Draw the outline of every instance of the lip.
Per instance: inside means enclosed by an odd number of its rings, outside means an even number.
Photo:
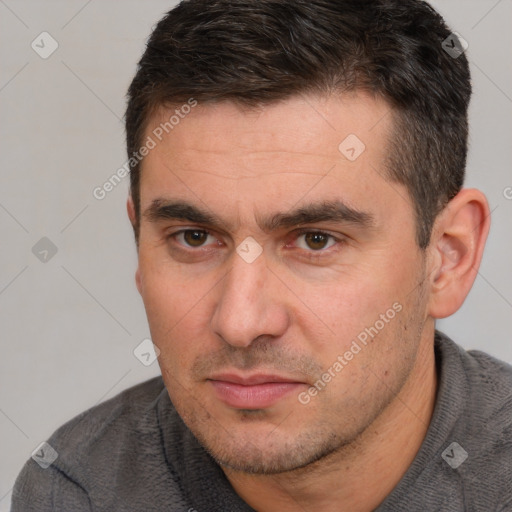
[[[234,408],[243,409],[263,409],[269,407],[294,391],[305,385],[305,383],[277,375],[259,374],[248,376],[241,376],[234,374],[220,374],[212,377],[208,379],[214,390],[218,398],[227,405]]]
[[[295,379],[272,374],[256,374],[249,376],[241,376],[231,373],[226,373],[210,377],[209,380],[220,381],[247,386],[270,383],[295,383],[300,382]]]

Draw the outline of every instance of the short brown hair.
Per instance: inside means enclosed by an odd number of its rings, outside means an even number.
[[[382,97],[393,107],[394,129],[386,164],[387,179],[406,185],[413,202],[417,218],[417,243],[423,249],[429,244],[433,222],[446,203],[461,189],[464,180],[468,134],[467,111],[471,93],[469,66],[465,54],[446,51],[442,44],[447,38],[455,49],[462,49],[440,16],[428,3],[418,0],[186,0],[166,14],[152,32],[129,89],[126,116],[127,153],[130,158],[141,147],[148,120],[158,106],[188,101],[191,97],[200,102],[232,101],[249,107],[281,100],[300,93],[324,93],[364,90]],[[140,162],[133,160],[130,170],[130,185],[136,213],[135,237],[137,241],[140,215]]]

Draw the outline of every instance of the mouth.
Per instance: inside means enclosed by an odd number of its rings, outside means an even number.
[[[298,392],[301,387],[308,386],[303,382],[277,375],[261,374],[257,374],[249,376],[241,376],[234,374],[220,374],[211,377],[207,380],[213,388],[217,398],[229,406],[238,409],[263,409],[275,404],[293,392]]]

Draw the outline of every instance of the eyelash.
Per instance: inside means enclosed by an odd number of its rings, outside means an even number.
[[[310,234],[321,235],[331,239],[336,243],[326,249],[310,250],[300,249],[306,252],[311,259],[320,257],[325,254],[332,254],[329,250],[337,244],[339,245],[343,244],[345,240],[337,237],[329,233],[319,230],[313,230],[309,228],[302,228],[294,232],[294,238],[296,239],[305,234]],[[170,234],[165,238],[170,239],[174,239],[181,234],[188,232],[193,232],[195,231],[214,236],[211,232],[205,229],[192,229],[188,228],[177,231]],[[194,248],[188,247],[185,251],[197,252],[206,246],[199,246],[201,247]],[[184,247],[180,244],[181,247]]]

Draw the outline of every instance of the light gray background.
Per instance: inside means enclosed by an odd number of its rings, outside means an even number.
[[[175,1],[83,1],[0,0],[1,67],[0,76],[1,139],[0,206],[0,314],[1,336],[0,381],[0,511],[8,510],[14,480],[30,453],[61,424],[86,409],[119,393],[123,389],[159,374],[158,363],[145,367],[133,356],[134,349],[149,333],[143,306],[134,284],[136,254],[131,229],[125,213],[128,177],[101,201],[94,198],[91,191],[109,178],[125,161],[123,118],[126,92],[152,26],[174,5]],[[471,135],[467,185],[479,188],[487,195],[492,211],[492,226],[484,260],[472,292],[458,313],[438,326],[466,348],[479,348],[512,363],[511,329],[512,325],[512,200],[505,197],[507,189],[512,198],[512,133],[511,0],[438,0],[432,3],[446,18],[450,26],[468,41],[474,89],[471,111]],[[48,31],[60,46],[48,59],[42,59],[31,47],[31,43],[42,31]],[[37,259],[31,249],[45,235],[58,247],[58,253],[45,264]]]

